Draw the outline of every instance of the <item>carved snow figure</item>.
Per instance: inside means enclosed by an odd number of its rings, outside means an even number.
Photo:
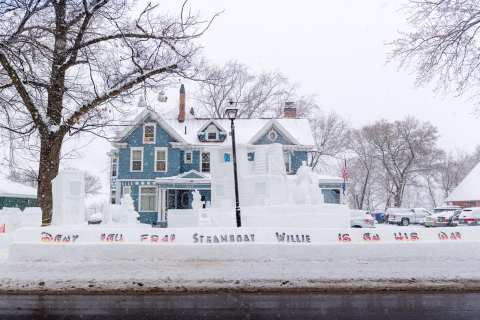
[[[207,211],[208,210],[202,210],[203,208],[203,203],[201,200],[201,196],[200,191],[196,190],[192,192],[193,197],[192,204],[192,209],[194,210],[198,210],[200,213],[198,219],[199,217],[199,226],[207,227],[212,226],[212,221],[211,217],[208,216]]]
[[[201,199],[201,195],[199,191],[197,190],[196,190],[192,192],[193,197],[192,204],[192,209],[198,210],[196,209],[202,209],[203,207],[203,203]]]
[[[300,204],[311,204],[311,187],[312,183],[311,168],[307,166],[305,162],[302,162],[302,166],[298,169],[297,174],[295,187],[294,194],[295,203]]]
[[[122,211],[124,218],[121,220],[125,220],[129,224],[138,224],[139,222],[138,218],[139,216],[138,212],[135,211],[133,200],[130,195],[131,194],[125,194],[123,198],[122,199],[121,208],[122,206]]]
[[[85,223],[85,177],[84,172],[71,169],[61,171],[52,181],[53,205],[52,225],[75,225]]]

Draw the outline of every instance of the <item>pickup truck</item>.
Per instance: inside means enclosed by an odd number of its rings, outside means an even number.
[[[388,220],[387,220],[389,224],[396,224],[404,226],[408,226],[410,224],[425,224],[425,217],[431,215],[431,212],[423,208],[411,208],[413,209],[405,208],[388,208],[386,211],[386,215],[388,216]]]

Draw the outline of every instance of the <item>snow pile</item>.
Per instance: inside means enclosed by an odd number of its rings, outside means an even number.
[[[0,197],[10,197],[33,198],[37,198],[37,192],[36,188],[28,186],[9,180],[1,175],[0,178]]]

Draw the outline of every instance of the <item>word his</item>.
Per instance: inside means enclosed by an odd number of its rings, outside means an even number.
[[[162,237],[156,234],[143,234],[141,235],[140,236],[140,241],[143,242],[157,243],[174,242],[175,240],[175,234],[165,235]]]
[[[45,232],[41,232],[41,241],[44,242],[56,242],[69,243],[73,243],[79,238],[78,234],[69,235],[57,234],[53,235],[49,233]]]
[[[232,243],[251,242],[255,242],[255,236],[254,234],[232,235],[234,234],[226,235],[228,234],[220,235],[212,235],[214,236],[206,235],[208,236],[202,235],[198,235],[200,234],[196,233],[194,234],[193,235],[193,239],[194,243]]]
[[[413,241],[420,240],[420,237],[418,233],[416,232],[404,233],[398,232],[400,233],[394,233],[394,236],[395,240],[400,241],[406,241],[410,240]]]
[[[311,243],[311,236],[307,234],[292,234],[280,233],[276,232],[276,237],[278,242],[284,242],[291,243],[289,242],[296,243]]]

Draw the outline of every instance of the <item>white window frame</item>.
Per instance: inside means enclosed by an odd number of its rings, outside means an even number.
[[[154,172],[167,172],[168,170],[168,148],[164,147],[156,147],[155,150],[155,154],[154,159],[155,157],[154,168]],[[159,171],[161,170],[157,170],[157,155],[158,151],[164,151],[165,153],[165,170]]]
[[[139,186],[138,203],[138,211],[141,212],[157,212],[158,200],[158,189],[156,186],[146,185],[144,186]],[[143,210],[142,205],[142,201],[141,203],[142,197],[142,189],[144,189],[145,188],[154,188],[155,190],[154,210]]]
[[[209,151],[200,151],[200,159],[199,164],[200,164],[199,168],[200,172],[204,172],[209,173],[211,172],[211,152]],[[209,171],[203,171],[203,165],[202,154],[204,153],[209,153]]]
[[[187,164],[192,164],[193,160],[193,152],[191,151],[185,151],[184,154],[184,163]],[[187,153],[190,154],[190,160],[187,160]]]
[[[143,147],[131,147],[130,150],[130,172],[143,172],[144,164],[144,151]],[[133,152],[136,151],[141,151],[141,170],[133,170]]]
[[[156,142],[156,123],[152,122],[147,122],[149,123],[144,123],[143,128],[143,144],[155,144]],[[153,126],[153,141],[145,141],[145,127],[148,126]]]

